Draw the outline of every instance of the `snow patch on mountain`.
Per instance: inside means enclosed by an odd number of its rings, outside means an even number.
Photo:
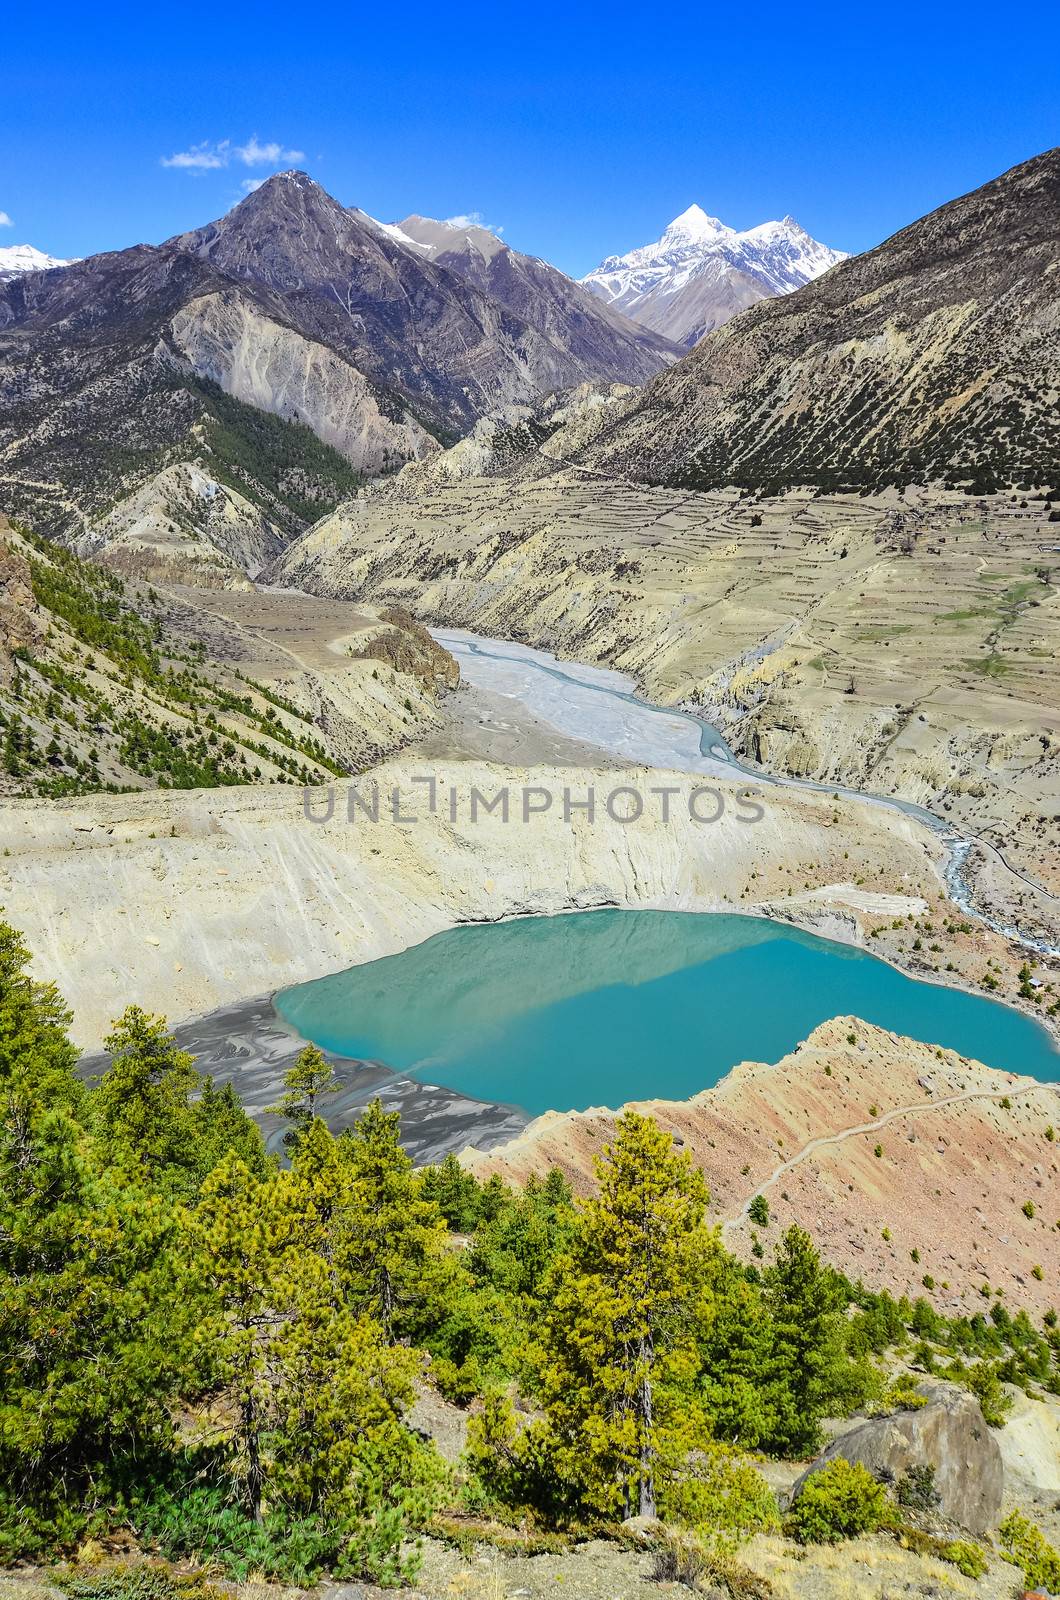
[[[8,281],[24,273],[49,270],[55,268],[71,265],[73,261],[52,257],[28,244],[19,244],[14,246],[0,247],[0,282]]]

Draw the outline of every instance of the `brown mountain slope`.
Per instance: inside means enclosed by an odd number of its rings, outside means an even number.
[[[1060,384],[1060,149],[1044,153],[914,223],[869,253],[849,260],[787,298],[761,302],[707,338],[676,367],[658,379],[617,425],[583,453],[583,464],[649,482],[708,488],[724,484],[773,489],[799,484],[834,489],[949,478],[1049,483],[1060,478],[1060,434],[1054,417]]]
[[[440,437],[462,433],[480,416],[502,405],[589,380],[640,382],[656,374],[673,356],[663,340],[632,327],[611,329],[607,347],[597,335],[606,325],[602,317],[550,316],[548,299],[540,291],[518,305],[396,240],[363,213],[343,207],[303,172],[288,172],[274,176],[220,220],[169,241],[170,246],[198,257],[229,277],[278,293],[296,326],[352,359],[372,380],[402,394]]]
[[[297,531],[357,486],[357,470],[376,472],[438,445],[393,392],[376,386],[343,354],[295,327],[282,296],[260,287],[241,285],[186,252],[139,246],[0,286],[0,507],[51,534],[83,535],[118,503],[177,461],[202,461],[212,474],[249,497],[285,535]]]

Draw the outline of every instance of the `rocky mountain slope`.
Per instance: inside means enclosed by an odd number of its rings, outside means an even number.
[[[622,423],[588,450],[582,460],[596,469],[653,482],[700,487],[733,484],[758,490],[801,484],[823,489],[948,479],[1045,484],[1060,482],[1060,435],[1054,423],[1060,379],[1060,150],[1053,149],[915,222],[868,254],[849,259],[790,296],[766,300],[710,335],[673,370],[658,379]]]
[[[693,204],[668,226],[659,241],[607,258],[580,282],[613,309],[688,347],[760,299],[789,293],[824,273],[846,256],[812,239],[791,216],[737,232]]]
[[[141,246],[52,272],[28,274],[0,289],[0,500],[9,513],[45,531],[73,538],[87,533],[123,499],[177,461],[200,461],[209,475],[247,496],[286,537],[299,530],[337,499],[356,490],[358,472],[397,463],[435,443],[409,413],[375,390],[347,360],[291,327],[279,297],[243,289],[184,252]]]
[[[562,407],[419,464],[325,519],[285,554],[275,569],[277,580],[324,594],[407,604],[426,620],[525,642],[630,673],[655,703],[700,708],[740,756],[779,772],[903,796],[992,841],[1029,875],[1060,892],[1060,603],[1054,527],[1044,495],[973,497],[954,491],[762,498],[646,487],[564,467],[564,459],[593,425],[603,439],[624,402],[616,397],[592,407]],[[1028,889],[1028,921],[1055,921],[1055,905],[1038,905]]]
[[[489,411],[583,382],[649,378],[673,357],[665,342],[596,311],[584,315],[575,286],[568,315],[553,294],[539,293],[535,322],[396,240],[360,212],[346,210],[303,173],[283,173],[270,179],[219,221],[155,247],[139,246],[46,273],[30,272],[0,286],[0,497],[8,510],[50,533],[106,538],[105,520],[121,502],[175,464],[192,462],[254,504],[281,537],[288,537],[356,486],[356,474],[387,472],[458,437]],[[153,505],[171,502],[164,482],[146,496]]]
[[[927,1296],[940,1313],[972,1315],[982,1304],[980,1285],[987,1283],[1040,1315],[1052,1305],[1060,1262],[1060,1236],[1047,1201],[1060,1177],[1055,1144],[1046,1134],[1060,1115],[1060,1090],[882,1030],[842,1015],[818,1026],[796,1050],[773,1065],[744,1062],[716,1085],[687,1101],[647,1100],[636,1107],[668,1129],[705,1172],[727,1244],[750,1260],[756,1237],[768,1243],[793,1222],[811,1229],[828,1261],[856,1279],[898,1295]],[[598,1108],[583,1112],[544,1114],[509,1144],[464,1159],[481,1176],[493,1171],[518,1182],[558,1165],[583,1193],[591,1186],[593,1158],[613,1136],[618,1112]],[[769,1202],[770,1222],[757,1228],[748,1217],[749,1203],[760,1193]]]
[[[440,221],[412,215],[386,229],[395,239],[417,249],[428,259],[460,275],[486,294],[559,342],[575,340],[587,361],[591,358],[601,376],[632,384],[645,381],[679,357],[680,345],[621,314],[621,308],[611,305],[543,260],[516,251],[485,227]]]

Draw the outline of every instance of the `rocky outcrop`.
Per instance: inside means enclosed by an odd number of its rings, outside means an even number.
[[[0,538],[0,683],[9,683],[14,673],[14,653],[30,644],[37,636],[39,608],[34,597],[30,569],[25,557]],[[9,526],[6,519],[0,514],[0,532]]]
[[[399,673],[420,678],[426,683],[442,689],[455,689],[460,681],[459,667],[454,657],[434,640],[428,630],[403,607],[389,605],[380,612],[382,621],[390,626],[370,636],[360,648],[351,647],[350,653],[361,659],[374,659],[382,661]]]
[[[201,462],[189,461],[166,467],[119,503],[72,546],[81,557],[101,556],[106,565],[128,577],[166,583],[184,583],[207,588],[245,585],[285,548],[285,534],[252,501],[208,472]]]
[[[893,1484],[913,1468],[930,1468],[934,1474],[934,1488],[939,1497],[938,1514],[978,1535],[996,1526],[1001,1514],[1004,1475],[1001,1450],[972,1394],[951,1384],[931,1383],[920,1386],[928,1403],[922,1408],[864,1422],[833,1441],[796,1484],[792,1498],[796,1499],[811,1476],[839,1457],[866,1466],[879,1480]]]

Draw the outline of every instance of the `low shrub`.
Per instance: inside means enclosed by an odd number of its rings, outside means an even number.
[[[870,1400],[866,1410],[870,1418],[891,1415],[897,1412],[919,1410],[926,1406],[928,1400],[916,1389],[917,1379],[913,1373],[901,1373],[883,1389],[882,1393]]]
[[[346,1518],[295,1516],[281,1506],[267,1509],[261,1521],[254,1520],[240,1505],[233,1503],[231,1485],[216,1470],[216,1463],[207,1461],[196,1476],[193,1462],[186,1463],[186,1470],[141,1486],[128,1503],[128,1520],[137,1538],[170,1560],[189,1559],[208,1563],[229,1578],[245,1582],[253,1573],[308,1588],[328,1572],[338,1577],[364,1578],[386,1587],[412,1580],[419,1568],[419,1550],[411,1538],[428,1517],[433,1497],[429,1484],[385,1482],[380,1471],[366,1470],[358,1486],[358,1500]],[[94,1596],[77,1596],[75,1600],[94,1600]],[[145,1596],[143,1600],[167,1600]]]
[[[53,1582],[72,1600],[223,1600],[222,1591],[199,1573],[177,1573],[162,1563],[141,1563],[133,1565],[120,1565],[89,1572],[75,1570],[57,1575]]]
[[[988,1361],[982,1360],[968,1367],[956,1360],[943,1370],[945,1376],[952,1379],[971,1391],[978,1401],[985,1420],[989,1426],[998,1428],[1004,1426],[1013,1404],[1012,1397],[1005,1391],[995,1366]]]
[[[687,1533],[663,1530],[658,1537],[654,1550],[654,1563],[650,1574],[653,1580],[662,1584],[680,1584],[698,1594],[723,1592],[733,1600],[768,1600],[773,1591],[769,1582],[735,1560],[731,1553],[708,1548]]]
[[[654,1555],[651,1577],[655,1582],[680,1584],[694,1590],[708,1571],[708,1559],[706,1551],[693,1539],[685,1535],[666,1532],[660,1536]]]
[[[714,1448],[693,1459],[687,1471],[678,1479],[667,1484],[662,1496],[662,1512],[666,1518],[696,1529],[702,1537],[733,1544],[756,1533],[779,1529],[780,1521],[775,1496],[751,1460]]]
[[[433,1357],[431,1363],[431,1375],[441,1395],[447,1400],[463,1407],[483,1393],[482,1372],[476,1357],[473,1353],[466,1360],[459,1364],[442,1355]]]
[[[940,1503],[941,1498],[935,1486],[935,1468],[928,1464],[911,1466],[897,1481],[895,1487],[895,1495],[901,1506],[925,1512],[933,1511]]]
[[[832,1544],[877,1530],[886,1519],[888,1508],[886,1490],[861,1463],[852,1464],[843,1458],[837,1458],[807,1479],[789,1514],[788,1529],[797,1541],[804,1544]]]
[[[1040,1529],[1019,1511],[1013,1511],[1001,1524],[999,1534],[1003,1558],[1022,1570],[1026,1587],[1031,1590],[1040,1588],[1051,1594],[1060,1593],[1060,1553],[1047,1542]]]
[[[975,1579],[984,1576],[989,1566],[983,1548],[968,1541],[955,1540],[946,1542],[940,1552],[941,1559],[953,1565],[965,1576]]]
[[[921,1555],[933,1557],[954,1566],[967,1577],[978,1578],[985,1573],[988,1565],[985,1553],[981,1547],[968,1541],[945,1539],[906,1524],[899,1524],[892,1530],[900,1545]]]

